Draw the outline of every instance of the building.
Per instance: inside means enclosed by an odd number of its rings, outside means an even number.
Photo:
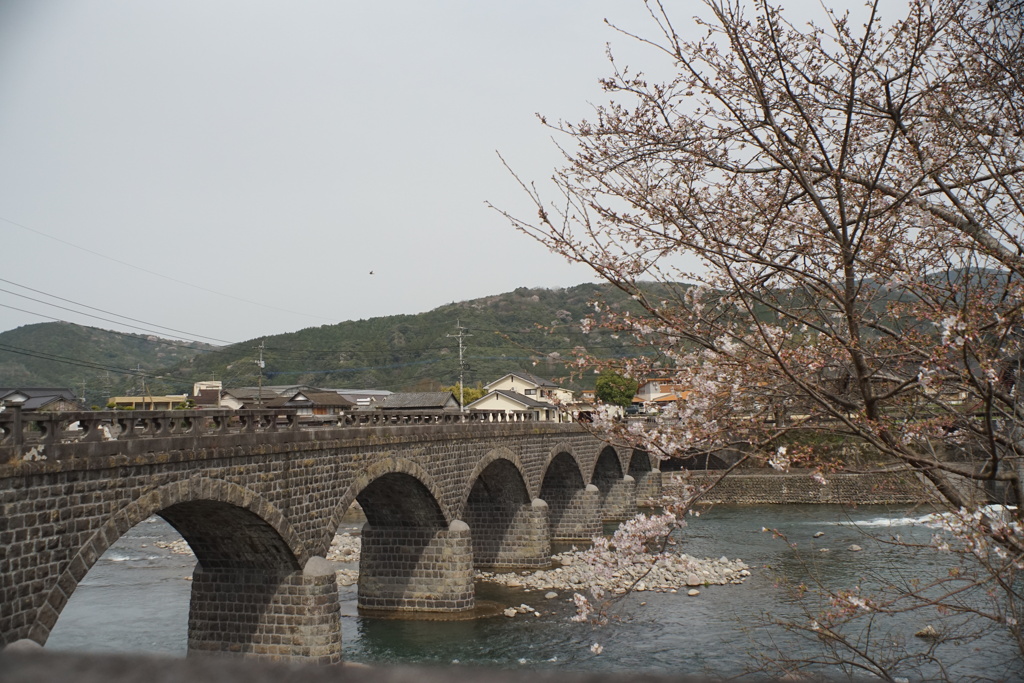
[[[266,407],[269,402],[282,396],[276,391],[267,387],[260,388],[254,387],[242,387],[222,390],[220,398],[220,407],[232,410],[250,409]]]
[[[386,397],[394,393],[387,390],[361,389],[334,389],[335,392],[356,404],[360,408],[372,408],[384,401]]]
[[[191,398],[186,394],[178,395],[156,395],[134,396],[115,396],[108,399],[107,407],[116,410],[168,410],[188,408]]]
[[[265,408],[280,408],[295,409],[297,415],[301,418],[309,418],[320,419],[324,421],[335,421],[348,410],[354,408],[355,404],[333,391],[306,391],[297,391],[289,396],[279,396],[266,403]]]
[[[574,404],[572,392],[562,388],[551,381],[526,372],[511,372],[483,387],[488,393],[483,397],[467,405],[468,410],[500,410],[507,413],[522,412],[532,412],[537,421],[557,421],[570,420],[570,406]]]
[[[223,390],[221,381],[212,380],[196,382],[193,387],[192,399],[196,408],[205,409],[215,409],[221,407],[221,394]]]
[[[503,390],[493,390],[485,396],[467,405],[466,410],[485,411],[502,411],[506,413],[533,413],[536,421],[559,421],[561,414],[558,407],[545,401],[540,401],[525,395],[513,391]]]
[[[687,399],[691,392],[687,390],[673,378],[663,377],[646,379],[638,388],[637,392],[633,399],[633,403],[637,408],[650,407],[656,410],[659,406]]]
[[[23,411],[75,411],[84,410],[85,406],[78,400],[70,388],[54,388],[32,387],[26,388],[0,387],[0,406],[19,405]]]
[[[499,379],[484,386],[485,391],[494,391],[499,390],[515,392],[531,398],[537,401],[553,403],[570,403],[573,399],[572,392],[561,388],[551,381],[526,372],[511,372]]]
[[[440,392],[408,392],[392,393],[386,396],[377,404],[377,408],[381,410],[445,411],[452,412],[461,410],[461,405],[452,393],[448,391]]]

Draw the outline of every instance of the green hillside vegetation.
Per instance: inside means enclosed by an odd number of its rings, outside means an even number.
[[[258,345],[264,343],[264,385],[308,384],[321,387],[426,390],[457,384],[459,377],[457,323],[464,328],[465,385],[470,387],[493,380],[512,370],[526,370],[576,388],[593,387],[593,378],[571,378],[567,363],[578,346],[605,357],[630,356],[638,351],[627,334],[617,338],[599,331],[584,336],[578,322],[591,311],[596,298],[623,308],[631,307],[631,298],[608,285],[586,284],[564,289],[518,289],[513,292],[447,305],[422,314],[387,316],[308,328],[222,347],[113,332],[67,323],[42,323],[0,333],[0,386],[70,386],[80,395],[84,384],[87,405],[104,405],[108,396],[141,392],[143,378],[131,372],[138,367],[146,377],[146,390],[152,394],[190,392],[194,380],[221,379],[225,387],[252,386],[258,384]]]
[[[572,375],[570,363],[577,348],[605,358],[636,356],[643,352],[629,334],[614,335],[599,329],[583,335],[579,322],[593,311],[593,301],[602,301],[615,309],[636,311],[632,298],[608,284],[586,284],[564,289],[519,289],[508,293],[447,305],[421,314],[388,316],[321,326],[220,347],[142,335],[118,333],[66,323],[42,323],[0,333],[0,386],[68,386],[80,395],[84,386],[87,405],[104,405],[109,395],[141,393],[143,373],[148,393],[187,393],[196,380],[220,379],[227,388],[258,384],[257,347],[263,343],[264,385],[310,385],[328,388],[385,389],[396,391],[435,390],[457,384],[459,377],[457,325],[464,327],[465,386],[472,387],[492,381],[513,370],[526,370],[574,389],[593,388],[596,376]],[[647,297],[677,301],[687,286],[644,284]],[[906,295],[894,289],[877,301],[879,318],[886,318],[886,304]],[[798,307],[805,294],[780,289],[779,297],[788,307]],[[997,273],[979,270],[969,276],[980,278],[1000,277]],[[761,320],[774,321],[774,314],[766,308],[757,312]],[[887,323],[913,326],[917,321],[906,319]],[[964,278],[964,273],[952,273],[942,278]]]
[[[395,390],[428,390],[456,384],[459,378],[457,323],[464,328],[464,349],[466,386],[489,382],[512,370],[525,370],[578,387],[582,381],[572,380],[565,362],[571,359],[575,348],[584,347],[603,356],[624,356],[636,351],[626,336],[616,339],[601,333],[582,334],[578,323],[590,310],[595,297],[628,306],[630,299],[607,285],[582,285],[559,290],[522,288],[509,293],[443,306],[423,314],[388,316],[321,326],[244,343],[193,359],[189,366],[170,369],[167,374],[223,379],[225,386],[244,386],[257,384],[257,345],[264,342],[264,385],[299,384],[338,388],[377,388]]]
[[[166,340],[155,336],[120,333],[63,322],[51,322],[23,326],[0,334],[0,386],[70,387],[80,397],[85,389],[86,405],[104,405],[107,397],[141,388],[141,376],[131,372],[137,369],[139,373],[155,373],[161,369],[185,364],[199,354],[206,353],[215,348],[205,344]]]

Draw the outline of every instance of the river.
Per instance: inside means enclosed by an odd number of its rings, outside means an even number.
[[[571,594],[562,592],[557,599],[545,599],[543,594],[478,583],[478,598],[508,605],[529,604],[542,614],[455,621],[376,619],[357,615],[355,586],[341,588],[343,655],[348,662],[462,664],[507,667],[562,667],[590,671],[646,671],[676,674],[740,674],[756,667],[756,658],[779,648],[788,655],[812,656],[821,653],[822,640],[801,637],[766,623],[766,616],[807,620],[779,577],[802,582],[811,563],[815,574],[832,588],[851,588],[869,580],[886,581],[947,571],[942,558],[929,551],[914,553],[879,542],[897,534],[906,539],[926,542],[935,531],[921,522],[925,512],[902,507],[783,506],[718,506],[691,520],[679,537],[679,550],[693,556],[741,558],[753,573],[743,584],[701,587],[700,595],[642,592],[627,596],[612,607],[612,620],[605,626],[571,623]],[[156,517],[134,527],[104,554],[75,591],[46,644],[51,649],[185,654],[192,557],[161,547],[180,538],[174,530]],[[996,633],[980,641],[943,644],[938,651],[954,679],[1024,680],[1024,668],[1009,640]],[[942,629],[945,618],[931,612],[882,619],[875,625],[908,648],[925,651],[930,643],[912,635],[928,623]],[[934,678],[939,670],[928,662],[905,672],[909,680]],[[761,530],[765,527],[781,531],[799,552],[799,559],[787,542]],[[820,670],[832,677],[842,670],[827,667]],[[598,654],[591,650],[595,642],[604,649]]]

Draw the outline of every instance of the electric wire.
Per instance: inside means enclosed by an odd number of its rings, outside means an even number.
[[[0,281],[9,284],[62,301],[117,317],[149,326],[144,328],[78,311],[9,290],[1,287],[0,292],[4,292],[18,297],[78,314],[121,325],[150,332],[156,332],[151,328],[156,328],[185,335],[193,340],[197,337],[230,345],[234,343],[226,340],[188,332],[156,324],[95,307],[51,294],[1,278]]]
[[[87,248],[82,246],[54,236],[4,217],[0,215],[0,220],[9,224],[23,229],[27,231],[80,250],[90,254],[151,275],[212,294],[268,309],[314,319],[325,320],[330,320],[323,316],[295,311],[247,299],[204,287],[200,285],[168,276]]]
[[[126,369],[85,360],[72,358],[50,353],[30,350],[4,343],[0,343],[0,351],[46,360],[92,369],[103,370],[133,376],[182,382],[191,382],[192,380],[173,376],[143,371],[139,369]]]

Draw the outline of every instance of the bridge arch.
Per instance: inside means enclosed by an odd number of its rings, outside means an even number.
[[[600,450],[594,466],[591,482],[598,490],[598,506],[602,520],[620,520],[629,518],[636,514],[636,496],[635,479],[630,475],[624,473],[618,449],[611,445],[606,445]]]
[[[661,483],[661,473],[660,468],[661,462],[651,457],[649,453],[641,449],[633,448],[629,455],[627,470],[628,474],[635,480],[636,498],[639,505],[655,505],[659,500],[662,492]]]
[[[480,569],[507,570],[525,567],[547,566],[550,562],[550,545],[546,502],[531,500],[522,464],[517,455],[503,446],[492,450],[479,461],[469,481],[470,489],[462,506],[462,518],[470,527],[473,550],[474,566]]]
[[[495,462],[500,460],[508,462],[518,473],[519,477],[528,492],[529,486],[529,479],[526,474],[526,470],[519,456],[509,448],[503,446],[491,449],[483,458],[481,458],[478,462],[467,480],[470,490],[482,473]]]
[[[325,552],[329,547],[336,531],[341,526],[342,520],[352,503],[357,501],[360,493],[377,479],[389,474],[406,474],[419,482],[430,495],[440,511],[446,524],[455,519],[445,503],[441,490],[437,483],[424,468],[414,461],[402,458],[389,458],[372,464],[356,476],[349,485],[332,515],[318,547]]]
[[[433,479],[420,465],[408,460],[389,458],[372,465],[360,474],[349,487],[335,513],[330,533],[340,524],[341,517],[354,499],[359,502],[367,519],[362,529],[358,587],[358,606],[363,609],[388,612],[401,611],[434,611],[451,612],[472,609],[475,604],[470,530],[466,523],[452,517],[439,488]]]
[[[599,489],[584,480],[583,469],[575,455],[566,447],[559,447],[546,464],[541,484],[540,497],[548,504],[550,533],[552,540],[588,540],[600,532],[601,524],[599,509]]]
[[[107,549],[129,530],[154,514],[159,515],[175,528],[190,545],[203,570],[254,570],[283,574],[298,571],[309,557],[300,538],[279,510],[253,491],[228,481],[199,477],[194,477],[152,489],[113,514],[76,553],[49,592],[28,637],[41,644],[45,643],[60,614],[78,585]]]
[[[576,451],[571,444],[565,441],[560,441],[553,446],[549,451],[542,470],[542,480],[540,483],[543,487],[543,480],[547,475],[550,470],[552,463],[561,456],[568,456],[574,464],[581,477],[585,478],[584,473],[589,469],[582,460],[581,456]]]

